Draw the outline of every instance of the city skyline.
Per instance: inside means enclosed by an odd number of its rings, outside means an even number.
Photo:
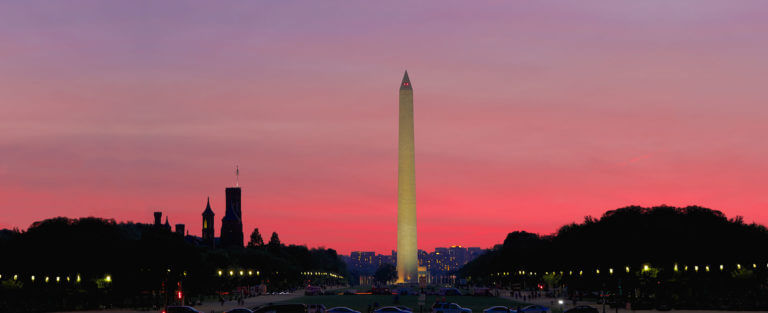
[[[468,3],[410,4],[408,10],[384,3],[369,4],[305,3],[301,5],[240,3],[225,7],[218,4],[109,2],[33,3],[0,3],[0,121],[0,228],[26,228],[34,222],[57,216],[93,216],[150,224],[153,211],[160,211],[194,235],[201,236],[201,213],[209,196],[217,230],[227,208],[223,188],[237,184],[231,169],[239,163],[244,236],[257,226],[263,234],[278,233],[283,242],[333,248],[344,254],[364,246],[381,253],[395,249],[397,206],[397,109],[393,82],[407,69],[418,78],[418,104],[415,109],[419,188],[419,250],[459,243],[490,248],[515,229],[550,235],[561,226],[628,205],[702,205],[753,222],[768,224],[763,182],[768,175],[768,146],[762,144],[768,117],[768,97],[762,84],[767,68],[768,38],[753,30],[767,28],[768,2],[742,1],[738,6],[715,1],[637,2],[586,1],[578,4],[504,3],[482,6]]]

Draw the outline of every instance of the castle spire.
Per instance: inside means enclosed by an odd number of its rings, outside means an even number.
[[[209,215],[213,216],[214,214],[214,213],[211,208],[210,203],[210,197],[208,197],[207,204],[205,209],[203,213],[203,216]]]

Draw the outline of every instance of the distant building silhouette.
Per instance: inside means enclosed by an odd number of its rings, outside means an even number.
[[[161,226],[162,212],[157,211],[155,212],[154,213],[154,226]]]
[[[351,268],[358,271],[362,273],[371,274],[376,270],[378,264],[375,260],[376,256],[375,252],[371,251],[352,251],[350,255],[350,259],[351,263],[349,264]]]
[[[176,224],[175,227],[175,232],[180,235],[185,236],[185,224]]]
[[[169,231],[171,231],[171,227],[167,216],[166,215],[166,220],[164,225],[164,229],[165,228]]]
[[[214,213],[210,205],[210,198],[208,198],[207,204],[205,209],[202,214],[203,220],[202,236],[203,244],[214,248],[215,237],[214,224]]]
[[[456,277],[454,272],[474,259],[487,251],[487,250],[477,247],[465,247],[458,245],[448,247],[436,247],[433,253],[422,250],[418,250],[419,270],[421,276],[425,276],[428,283],[441,284],[454,284]],[[360,251],[352,251],[349,257],[344,258],[349,268],[352,272],[360,275],[361,279],[374,274],[377,268],[383,264],[396,264],[397,256],[397,251],[393,249],[391,255],[383,255],[372,252]]]
[[[226,208],[225,215],[222,219],[222,223],[220,241],[222,247],[243,247],[244,237],[243,233],[241,209],[241,187],[230,187],[225,189],[226,199]]]

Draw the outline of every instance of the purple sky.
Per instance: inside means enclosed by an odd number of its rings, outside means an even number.
[[[581,1],[569,3],[550,1],[396,1],[376,2],[318,1],[179,2],[169,1],[22,1],[0,2],[0,227],[28,227],[32,222],[55,216],[100,216],[148,223],[158,208],[170,215],[171,223],[185,223],[192,234],[199,234],[206,196],[211,196],[218,227],[224,210],[224,187],[234,184],[234,164],[240,164],[245,233],[258,226],[265,236],[276,230],[284,242],[333,247],[344,253],[357,248],[387,252],[396,245],[397,89],[404,70],[408,68],[415,92],[417,199],[421,250],[453,244],[490,247],[514,229],[550,234],[561,225],[625,205],[702,205],[767,224],[768,94],[765,77],[768,72],[768,1],[697,1]]]

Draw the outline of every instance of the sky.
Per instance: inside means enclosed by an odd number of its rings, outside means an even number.
[[[240,1],[234,2],[152,1],[0,1],[0,228],[26,228],[33,222],[57,216],[114,218],[119,221],[152,222],[152,211],[164,211],[172,224],[184,223],[192,235],[199,235],[207,196],[216,214],[217,235],[224,212],[224,188],[235,184],[234,166],[239,164],[245,237],[257,226],[265,238],[276,231],[284,243],[333,248],[345,254],[356,249],[388,253],[396,247],[398,85],[406,68],[414,86],[418,246],[425,250],[452,245],[492,247],[515,229],[550,235],[561,226],[628,205],[702,205],[753,222],[768,224],[768,142],[768,91],[765,78],[768,71],[768,1],[616,1],[567,1]]]

